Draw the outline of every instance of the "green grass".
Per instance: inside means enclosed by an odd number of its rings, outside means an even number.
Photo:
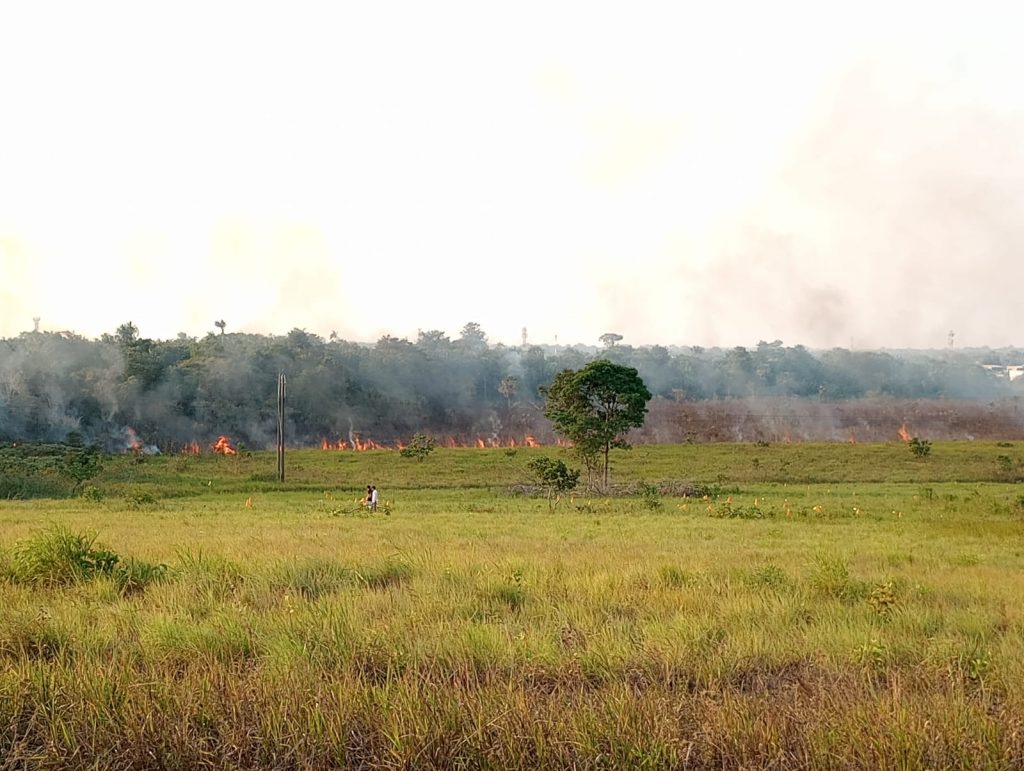
[[[267,452],[247,453],[237,456],[116,456],[108,461],[96,485],[109,494],[148,493],[167,497],[231,491],[344,490],[357,494],[372,482],[386,490],[501,488],[529,482],[528,460],[543,455],[564,459],[571,467],[580,465],[566,448],[547,447],[510,449],[438,449],[423,462],[403,458],[395,451],[348,452],[313,449],[289,450],[286,454],[286,482],[276,481],[276,455]],[[612,453],[612,483],[677,481],[740,484],[835,482],[1024,482],[1024,443],[968,442],[935,443],[928,457],[915,457],[903,442],[880,444],[811,443],[757,445],[753,444],[650,445]]]
[[[650,447],[617,454],[614,482],[634,484],[634,495],[564,497],[551,512],[543,496],[510,495],[531,452],[440,450],[421,464],[390,453],[294,452],[284,486],[262,477],[273,474],[274,457],[112,459],[94,484],[102,494],[88,499],[0,501],[0,750],[8,768],[121,768],[1012,768],[1024,766],[1024,507],[1020,486],[999,477],[1006,446],[938,443],[927,458],[915,459],[904,446],[821,445]],[[99,550],[119,556],[116,566],[167,566],[125,592],[112,571],[95,570],[64,580],[30,580],[25,553],[72,563]],[[721,495],[692,498],[661,494],[652,508],[640,485],[684,480],[719,486]],[[356,500],[367,482],[378,483],[391,514],[367,515]]]

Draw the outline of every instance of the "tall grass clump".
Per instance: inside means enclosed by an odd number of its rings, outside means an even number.
[[[817,554],[811,570],[810,584],[817,593],[832,599],[848,602],[863,598],[867,593],[865,585],[851,577],[849,567],[846,561],[840,558],[824,554]]]
[[[16,544],[13,551],[12,573],[17,582],[55,587],[69,585],[92,579],[100,575],[111,575],[119,556],[108,550],[94,547],[96,535],[92,533],[75,533],[62,526],[54,526]]]
[[[90,532],[75,533],[63,526],[53,526],[15,544],[12,557],[5,570],[12,582],[47,587],[64,587],[104,577],[109,578],[123,595],[143,590],[146,586],[165,577],[167,567],[133,559],[122,562],[118,554],[95,543],[96,535]]]

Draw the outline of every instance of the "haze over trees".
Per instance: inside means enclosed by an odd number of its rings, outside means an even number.
[[[187,442],[211,443],[221,433],[252,448],[271,447],[275,442],[277,374],[287,373],[289,386],[286,436],[293,447],[363,438],[389,444],[421,433],[462,443],[506,444],[532,434],[545,444],[555,440],[538,391],[564,369],[578,370],[598,357],[636,370],[654,397],[643,430],[645,441],[668,441],[716,439],[748,440],[759,435],[737,422],[735,431],[719,417],[746,409],[763,416],[769,411],[759,403],[789,404],[795,416],[846,410],[853,400],[930,400],[947,407],[955,400],[972,400],[980,414],[990,410],[988,404],[1008,404],[1010,420],[1024,421],[1015,406],[1024,392],[1024,377],[1013,382],[979,366],[1024,362],[1024,350],[865,351],[834,350],[817,352],[777,341],[730,349],[626,345],[588,346],[491,345],[480,325],[468,323],[454,340],[440,330],[422,330],[414,340],[387,336],[370,345],[320,337],[300,329],[277,336],[225,332],[223,327],[201,338],[149,339],[129,321],[96,341],[68,332],[29,332],[0,341],[0,441],[67,441],[70,436],[114,451],[137,442],[148,449],[173,450]],[[777,421],[775,430],[779,436],[788,428]]]

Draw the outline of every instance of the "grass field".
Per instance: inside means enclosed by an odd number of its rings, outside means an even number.
[[[1024,530],[1024,443],[937,443],[928,457],[916,458],[901,444],[704,445],[639,447],[614,456],[615,496],[565,496],[552,510],[543,496],[513,493],[528,480],[526,461],[549,450],[439,450],[421,464],[388,452],[290,451],[285,484],[274,480],[275,455],[111,458],[87,497],[0,502],[0,768],[1024,768]],[[370,482],[380,486],[386,513],[366,514],[357,500]],[[690,487],[696,498],[667,494]]]

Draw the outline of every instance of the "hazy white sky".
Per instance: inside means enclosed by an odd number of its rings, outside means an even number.
[[[282,334],[295,327],[358,341],[440,328],[454,337],[468,320],[480,323],[492,342],[518,343],[524,326],[531,342],[594,343],[603,332],[619,332],[629,344],[753,345],[761,339],[820,347],[943,347],[952,329],[958,345],[1024,345],[1019,296],[1024,280],[1024,52],[1020,3],[863,3],[325,2],[0,2],[0,337],[14,336],[42,317],[42,328],[98,336],[131,319],[148,338],[206,334],[220,318],[230,330]]]

